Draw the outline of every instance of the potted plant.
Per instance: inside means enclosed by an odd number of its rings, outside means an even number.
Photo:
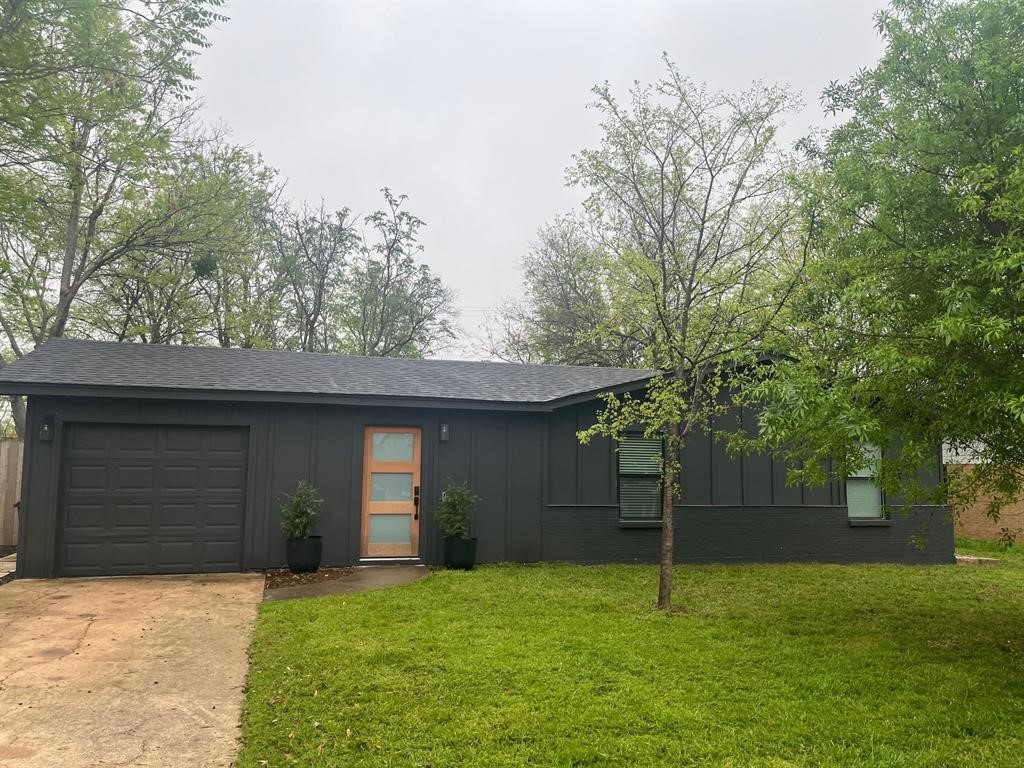
[[[322,555],[322,543],[321,536],[312,534],[323,502],[316,489],[303,480],[299,482],[294,493],[285,495],[281,504],[281,526],[286,538],[287,563],[290,570],[297,573],[314,572],[319,569]]]
[[[470,521],[472,513],[480,499],[469,488],[467,483],[450,484],[442,494],[438,514],[438,525],[444,537],[444,563],[447,568],[466,570],[472,569],[475,563],[477,539],[469,536]]]

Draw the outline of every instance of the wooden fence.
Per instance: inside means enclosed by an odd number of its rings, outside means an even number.
[[[0,440],[0,546],[11,546],[17,544],[18,530],[18,516],[15,504],[20,499],[23,449],[21,440],[13,439]]]

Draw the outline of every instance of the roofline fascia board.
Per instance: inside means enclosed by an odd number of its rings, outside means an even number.
[[[215,390],[147,387],[115,387],[69,384],[15,384],[11,382],[0,382],[0,395],[133,398],[150,399],[196,399],[247,402],[280,402],[289,403],[442,408],[451,409],[508,410],[545,412],[591,400],[606,392],[619,394],[644,388],[651,377],[646,377],[609,387],[603,387],[550,400],[534,402],[443,398],[409,398],[397,396],[361,395],[338,395],[334,394]]]
[[[545,403],[548,410],[574,405],[596,399],[604,393],[621,394],[638,390],[646,387],[652,376],[646,376],[641,379],[617,385],[613,387],[605,387],[565,396]]]
[[[157,388],[107,387],[79,385],[16,384],[12,382],[0,382],[0,395],[22,395],[32,397],[87,397],[110,398],[219,401],[253,403],[287,403],[313,405],[345,405],[371,407],[425,408],[448,410],[470,410],[546,412],[562,405],[561,401],[531,402],[443,399],[321,394]]]
[[[570,395],[546,402],[552,409],[572,405],[592,400],[605,393],[621,394],[634,391],[646,387],[651,380],[659,376],[670,379],[675,377],[675,372],[671,370],[657,371],[638,379],[611,387],[604,387]],[[795,358],[784,355],[771,355],[761,355],[754,363],[755,365],[774,363],[780,361],[795,361]],[[723,367],[727,373],[742,366],[731,364]]]

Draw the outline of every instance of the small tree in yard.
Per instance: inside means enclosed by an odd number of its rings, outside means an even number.
[[[795,98],[784,89],[758,86],[740,95],[713,93],[686,80],[666,57],[666,76],[653,86],[634,86],[627,105],[619,104],[607,85],[595,88],[604,136],[598,148],[579,153],[568,178],[591,191],[585,207],[606,255],[604,273],[616,333],[633,326],[633,338],[649,338],[644,363],[665,373],[651,380],[644,398],[606,394],[596,423],[577,435],[583,444],[599,434],[618,440],[629,429],[640,427],[646,436],[662,438],[662,532],[658,608],[671,608],[674,555],[673,509],[680,492],[681,452],[691,432],[710,428],[712,416],[722,408],[720,395],[727,370],[756,359],[787,300],[803,262],[803,232],[807,221],[796,206],[790,178],[794,161],[776,145],[775,134],[780,116],[795,105]]]

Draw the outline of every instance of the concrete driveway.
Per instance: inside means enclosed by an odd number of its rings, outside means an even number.
[[[7,768],[122,766],[231,766],[237,752],[240,710],[247,667],[247,647],[262,593],[263,575],[213,575],[41,580],[18,580],[0,587],[0,767]]]

